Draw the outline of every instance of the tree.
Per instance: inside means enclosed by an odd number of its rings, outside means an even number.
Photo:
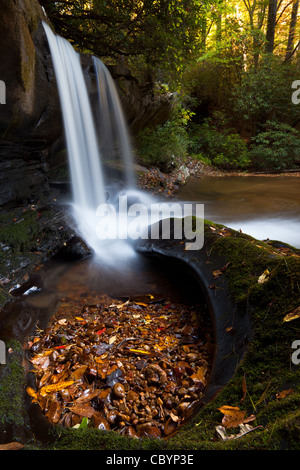
[[[266,53],[273,53],[274,49],[275,35],[276,22],[277,10],[278,6],[277,4],[277,0],[269,0],[268,9],[267,31],[266,34]]]
[[[57,33],[66,38],[80,51],[88,51],[99,57],[113,60],[138,58],[140,66],[142,60],[146,66],[151,68],[160,67],[170,70],[178,69],[185,64],[187,59],[191,57],[202,41],[199,32],[204,16],[205,1],[197,0],[153,0],[92,0],[88,1],[80,0],[64,0],[58,1],[40,0],[54,26]]]
[[[292,56],[294,49],[295,32],[297,23],[298,12],[299,8],[299,0],[293,0],[293,5],[289,30],[288,42],[286,50],[286,55],[285,59],[287,60]]]

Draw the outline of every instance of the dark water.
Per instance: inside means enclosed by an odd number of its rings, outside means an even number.
[[[93,257],[75,262],[65,262],[61,260],[54,260],[47,263],[38,272],[31,281],[30,287],[41,286],[37,291],[25,296],[27,307],[35,311],[40,328],[45,329],[50,318],[62,302],[70,305],[70,314],[72,314],[71,306],[78,303],[78,308],[83,300],[94,305],[101,295],[109,295],[112,299],[125,300],[129,298],[152,295],[155,302],[164,300],[173,303],[189,305],[199,305],[204,312],[208,313],[202,290],[194,276],[188,269],[172,261],[149,259],[138,255],[135,260],[131,259],[128,264],[124,263],[106,266]],[[24,299],[24,294],[20,301]]]
[[[209,177],[201,179],[191,178],[180,191],[179,198],[188,201],[195,201],[204,204],[205,218],[217,223],[222,223],[234,229],[242,231],[260,240],[270,239],[282,241],[300,249],[300,179],[296,177],[288,177],[278,176],[274,177],[252,176],[242,177],[233,176],[231,177]]]

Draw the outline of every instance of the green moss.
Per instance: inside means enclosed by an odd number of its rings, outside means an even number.
[[[36,244],[36,239],[39,232],[39,228],[38,215],[35,211],[29,210],[21,214],[23,215],[15,220],[12,218],[12,214],[7,214],[1,215],[0,220],[1,229],[0,234],[0,242],[7,246],[11,247],[14,252],[23,252],[32,250]]]
[[[299,325],[300,319],[289,322],[282,321],[286,314],[292,311],[300,305],[300,258],[297,250],[291,249],[290,255],[283,254],[280,249],[268,243],[259,242],[251,237],[229,229],[220,234],[223,226],[205,220],[204,228],[208,254],[217,254],[230,264],[222,275],[227,281],[233,300],[241,307],[238,311],[243,312],[245,303],[250,307],[253,329],[253,337],[248,349],[233,378],[212,402],[201,409],[193,419],[182,428],[179,433],[167,440],[141,440],[125,438],[114,432],[101,432],[91,428],[85,429],[63,429],[57,426],[53,430],[54,443],[48,445],[46,449],[105,449],[116,450],[120,449],[183,450],[299,449],[300,410],[300,366],[291,364],[292,345],[293,341],[299,339]],[[218,409],[224,405],[236,406],[246,412],[246,416],[255,415],[256,419],[250,424],[257,429],[238,439],[222,441],[216,432],[216,427],[221,425],[223,415]],[[22,374],[16,365],[16,371],[11,364],[12,378],[7,375],[4,387],[1,386],[0,398],[9,394],[16,380],[18,384],[13,399],[13,407],[10,399],[0,405],[0,416],[7,416],[9,422],[21,423],[23,405],[20,390],[24,385]],[[18,234],[7,236],[10,231],[9,226],[12,222],[11,216],[0,219],[7,228],[5,242],[11,244],[12,249],[16,249],[33,247],[37,231],[31,227],[39,220],[37,215],[34,211],[22,221],[23,235]],[[277,398],[278,393],[292,388],[293,393],[282,399]],[[260,285],[259,278],[267,269],[270,273],[265,282]],[[230,429],[227,434],[232,434],[237,431]],[[246,382],[246,395],[242,386]]]
[[[230,265],[224,274],[229,285],[233,300],[239,304],[245,302],[252,307],[253,339],[243,360],[237,370],[234,378],[223,390],[214,401],[200,411],[194,421],[190,423],[169,444],[184,449],[192,448],[207,449],[278,449],[282,448],[299,449],[300,445],[295,437],[299,428],[300,380],[300,368],[291,364],[292,342],[299,338],[299,319],[288,323],[283,321],[285,315],[300,305],[300,258],[295,249],[293,256],[286,256],[268,244],[259,242],[247,236],[230,230],[231,236],[220,236],[208,234],[212,239],[211,253],[215,251],[230,261]],[[216,426],[220,425],[223,417],[218,408],[224,405],[237,406],[246,411],[248,416],[253,414],[257,417],[252,426],[263,426],[243,438],[222,442],[216,435]],[[279,391],[293,389],[292,395],[280,400],[275,396]],[[258,283],[259,276],[268,269],[270,275],[263,284]],[[243,401],[242,383],[246,379],[247,393]],[[205,224],[207,232],[209,224]]]
[[[11,351],[6,354],[6,364],[2,366],[0,386],[0,437],[5,440],[8,434],[11,438],[16,438],[19,433],[19,429],[26,427],[25,423],[26,419],[24,400],[25,376],[23,365],[23,353],[22,346],[16,341],[12,341],[8,344],[6,344],[7,351]]]

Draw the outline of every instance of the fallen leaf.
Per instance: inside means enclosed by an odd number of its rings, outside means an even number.
[[[0,450],[19,450],[24,448],[24,445],[21,444],[17,442],[12,442],[5,444],[1,444],[0,446]]]
[[[228,262],[227,264],[220,269],[218,270],[213,271],[213,274],[215,278],[216,279],[222,275],[227,269],[230,266],[231,262]]]
[[[130,352],[133,352],[139,354],[144,354],[146,355],[151,354],[147,351],[136,349],[129,349]]]
[[[34,365],[41,368],[42,369],[46,369],[49,367],[50,361],[48,354],[47,356],[37,357],[32,358],[31,361]]]
[[[284,322],[288,322],[293,320],[296,319],[300,318],[300,306],[294,310],[286,315],[283,320]]]
[[[37,401],[38,397],[38,395],[36,391],[32,388],[31,387],[27,387],[26,390],[29,396],[31,396],[33,399],[33,401]]]
[[[70,380],[77,381],[81,379],[86,371],[88,366],[87,365],[83,365],[74,370],[70,376]]]
[[[236,439],[237,439],[259,428],[262,428],[262,426],[253,427],[248,424],[239,424],[240,432],[237,434],[228,435],[225,427],[223,426],[218,426],[217,425],[216,430],[219,435],[223,440]]]
[[[76,404],[83,404],[87,403],[100,394],[101,390],[99,389],[98,389],[86,394],[81,395],[76,401]]]
[[[106,331],[106,328],[105,327],[100,330],[95,333],[98,335],[100,335]]]
[[[216,279],[222,275],[222,271],[220,270],[217,270],[213,271],[213,274],[215,278]]]
[[[224,415],[222,421],[222,425],[226,428],[237,427],[240,425],[239,424],[243,423],[245,418],[246,412],[242,411],[237,407],[227,406],[223,406],[218,410],[221,411]]]
[[[291,394],[294,392],[294,389],[287,389],[289,390],[285,390],[277,393],[276,396],[277,399],[282,399]]]
[[[70,381],[66,381],[58,382],[57,384],[49,385],[45,386],[41,388],[40,393],[43,396],[45,396],[50,393],[56,392],[63,389],[67,388],[73,384],[74,384],[74,381],[72,380]]]
[[[51,405],[46,414],[46,417],[55,424],[58,422],[61,416],[62,408],[60,404],[56,401],[52,401]]]
[[[247,392],[247,386],[245,376],[243,376],[242,382],[242,386],[243,396],[241,400],[241,402],[243,402],[246,396]]]
[[[172,420],[172,421],[177,422],[179,421],[179,417],[173,413],[171,411],[170,416]]]
[[[116,341],[117,337],[118,336],[112,336],[111,338],[110,336],[108,343],[111,344],[112,344]]]
[[[265,270],[263,274],[260,277],[259,275],[258,282],[260,284],[262,284],[268,281],[270,274],[269,270]]]
[[[90,418],[95,414],[95,410],[91,405],[87,404],[78,404],[69,407],[70,411],[71,411],[75,414],[83,417]]]
[[[199,382],[204,383],[205,381],[205,375],[207,371],[207,368],[203,366],[202,366],[197,369],[196,373],[195,373],[191,375],[191,379],[195,382]]]
[[[120,309],[129,304],[129,300],[127,300],[127,301],[121,304],[113,304],[109,305],[109,308],[115,308]]]

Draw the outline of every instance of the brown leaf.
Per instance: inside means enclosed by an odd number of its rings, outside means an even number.
[[[38,395],[38,394],[33,388],[29,387],[27,387],[26,390],[29,395],[33,398],[33,402],[37,401]]]
[[[224,414],[224,416],[222,420],[222,425],[226,428],[238,427],[241,424],[247,423],[252,421],[256,419],[257,418],[253,415],[247,418],[245,418],[246,412],[241,410],[237,407],[234,407],[225,405],[218,409]]]
[[[277,399],[282,399],[291,394],[294,392],[294,389],[288,389],[277,393],[276,396]]]
[[[70,380],[77,381],[81,379],[86,371],[88,366],[86,365],[82,365],[73,371],[70,376]]]
[[[60,404],[55,400],[51,403],[51,405],[49,409],[46,414],[46,416],[52,423],[56,424],[59,420],[61,416],[61,413],[62,409]]]
[[[36,356],[30,360],[35,366],[40,368],[42,369],[46,369],[49,367],[50,363],[50,361],[49,356],[38,357]]]
[[[236,427],[240,424],[243,423],[245,416],[245,412],[240,410],[238,407],[227,406],[223,406],[218,410],[221,411],[224,415],[224,416],[222,420],[222,425],[227,428]]]
[[[245,376],[243,376],[242,382],[242,386],[243,396],[241,400],[241,402],[243,402],[246,396],[247,392],[247,386]]]
[[[76,400],[76,404],[83,404],[87,403],[100,394],[101,390],[99,389],[98,389],[91,392],[90,393],[88,389],[88,393],[85,393],[85,392]]]
[[[67,388],[75,382],[73,381],[63,381],[56,384],[48,385],[41,388],[40,392],[42,396],[45,396],[46,394],[56,392],[61,390]]]
[[[0,446],[0,450],[20,450],[24,448],[24,445],[21,444],[17,442],[12,442],[5,444],[1,444]]]
[[[91,405],[87,404],[77,404],[75,405],[69,407],[69,408],[72,413],[76,414],[83,417],[91,418],[95,412],[95,410]]]
[[[203,366],[202,366],[197,369],[196,373],[191,375],[191,379],[195,382],[197,383],[198,382],[204,383],[205,381],[205,375],[207,371],[207,368]]]

